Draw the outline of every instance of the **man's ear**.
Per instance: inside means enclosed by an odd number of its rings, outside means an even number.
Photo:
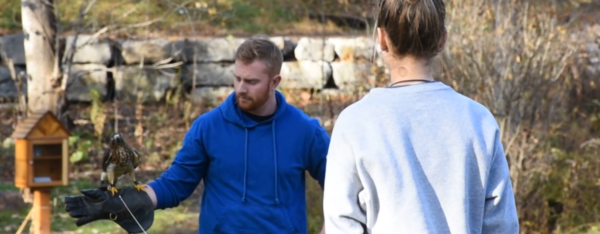
[[[275,75],[272,80],[272,84],[271,84],[273,89],[276,89],[280,83],[281,79],[281,75],[277,74],[279,75]]]

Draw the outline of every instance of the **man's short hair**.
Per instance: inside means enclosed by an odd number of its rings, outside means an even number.
[[[265,63],[267,67],[269,75],[272,77],[280,73],[283,60],[283,56],[280,50],[267,36],[261,35],[256,35],[244,41],[238,48],[235,55],[235,59],[247,64],[251,63],[257,59]]]

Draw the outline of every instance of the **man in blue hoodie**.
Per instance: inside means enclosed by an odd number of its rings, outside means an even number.
[[[245,41],[236,51],[234,92],[218,107],[198,117],[186,134],[182,145],[171,165],[160,177],[145,186],[145,192],[139,192],[132,188],[119,188],[120,197],[98,189],[81,191],[84,195],[65,197],[66,209],[72,217],[78,218],[76,224],[80,226],[99,219],[111,219],[129,232],[140,232],[149,228],[152,224],[154,209],[163,209],[177,206],[191,195],[202,179],[206,188],[202,197],[199,233],[307,233],[305,186],[305,170],[323,187],[329,136],[319,123],[295,107],[287,103],[283,95],[276,89],[281,80],[280,71],[283,59],[280,50],[268,38],[254,37]]]

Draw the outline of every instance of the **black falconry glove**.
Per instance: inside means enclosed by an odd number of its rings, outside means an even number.
[[[68,196],[64,198],[66,211],[69,212],[70,217],[77,219],[76,224],[79,227],[88,223],[99,220],[112,220],[129,233],[140,233],[147,230],[152,226],[154,218],[154,206],[149,196],[143,191],[139,191],[132,187],[120,188],[117,194],[113,195],[108,191],[100,189],[91,189],[80,191],[84,195]],[[123,203],[123,200],[142,227],[143,231],[133,218]],[[123,198],[122,202],[119,195]]]

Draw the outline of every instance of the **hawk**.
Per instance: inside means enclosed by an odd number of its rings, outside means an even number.
[[[116,133],[110,140],[108,150],[106,150],[102,161],[102,167],[101,184],[105,182],[109,184],[105,187],[114,195],[118,192],[116,185],[117,180],[127,173],[133,181],[135,189],[142,192],[143,188],[135,178],[134,171],[139,166],[139,153],[125,142],[120,133]]]

